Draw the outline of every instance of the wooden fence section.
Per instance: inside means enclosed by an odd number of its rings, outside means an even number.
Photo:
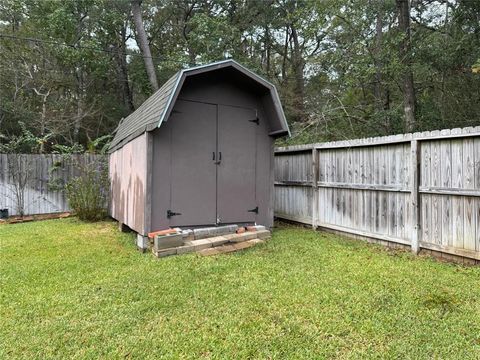
[[[73,176],[78,175],[78,165],[87,164],[98,161],[104,155],[93,155],[89,154],[81,155],[73,155],[69,161],[64,156],[55,154],[16,154],[12,155],[0,154],[0,209],[8,209],[10,215],[17,215],[18,202],[17,197],[18,192],[14,189],[19,184],[18,176],[13,175],[12,170],[17,167],[12,167],[12,161],[21,166],[20,170],[15,171],[25,180],[26,185],[23,192],[25,208],[25,215],[42,214],[70,211],[64,192],[60,190],[59,186],[68,182]],[[53,167],[57,168],[54,172],[50,171]]]
[[[415,253],[422,248],[476,259],[480,259],[480,127],[427,132],[338,142],[294,146],[277,148],[275,152],[275,216],[342,232],[409,245]]]

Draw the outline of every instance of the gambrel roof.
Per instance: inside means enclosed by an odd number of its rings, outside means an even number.
[[[187,77],[190,76],[227,68],[232,68],[247,77],[253,80],[258,84],[268,90],[271,98],[270,104],[271,110],[273,127],[270,135],[276,137],[290,135],[288,126],[277,91],[274,85],[233,60],[231,59],[181,70],[174,75],[158,90],[150,97],[136,110],[120,122],[116,130],[115,136],[110,145],[109,152],[112,152],[120,148],[125,144],[142,134],[153,130],[161,126],[163,122],[167,120],[174,105],[177,97]]]

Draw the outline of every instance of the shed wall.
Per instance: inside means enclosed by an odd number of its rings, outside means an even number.
[[[126,225],[140,234],[146,235],[145,222],[145,199],[147,179],[147,148],[149,135],[145,133],[126,144],[121,148],[111,154],[109,161],[109,172],[111,184],[112,199],[110,212],[113,218]]]
[[[266,91],[258,88],[254,89],[247,89],[237,85],[228,79],[214,76],[198,76],[187,79],[178,98],[215,104],[230,105],[257,109],[260,120],[256,134],[256,177],[255,181],[256,191],[256,201],[259,208],[259,212],[255,220],[258,224],[262,224],[271,227],[273,223],[273,187],[274,183],[273,172],[273,147],[274,139],[267,135],[270,131],[265,113],[263,102]],[[171,187],[176,185],[171,182],[171,142],[176,140],[171,137],[172,129],[175,125],[175,121],[169,119],[161,127],[153,132],[152,183],[151,197],[152,201],[151,225],[149,230],[155,230],[164,228],[170,225],[166,215],[170,205]],[[197,181],[203,181],[200,177]]]

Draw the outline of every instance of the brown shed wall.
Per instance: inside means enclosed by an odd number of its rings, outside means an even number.
[[[256,176],[255,180],[256,194],[256,202],[259,208],[259,212],[255,219],[256,223],[271,227],[273,223],[273,149],[274,139],[267,134],[271,131],[265,113],[264,104],[269,95],[266,89],[251,83],[238,83],[220,75],[207,74],[199,76],[191,77],[187,79],[177,99],[191,100],[208,103],[238,106],[257,109],[260,120],[256,133]],[[175,127],[175,119],[170,119],[153,132],[152,176],[151,203],[151,227],[146,231],[151,231],[164,228],[172,225],[166,215],[171,203],[171,190],[174,185],[171,180],[172,142],[176,140],[171,137],[173,127]],[[202,181],[201,177],[196,181]]]
[[[142,235],[146,235],[145,220],[145,199],[147,180],[147,153],[149,133],[144,133],[110,155],[109,164],[109,170],[111,185],[111,190],[112,198],[110,211],[113,218],[126,225],[137,232]]]

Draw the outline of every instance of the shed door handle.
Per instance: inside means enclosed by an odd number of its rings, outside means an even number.
[[[217,165],[221,163],[222,158],[222,154],[223,153],[219,152],[219,160],[214,162],[216,163],[214,164],[218,164]],[[215,160],[215,155],[214,158]]]
[[[215,152],[212,152],[212,159],[214,162],[215,158]]]

